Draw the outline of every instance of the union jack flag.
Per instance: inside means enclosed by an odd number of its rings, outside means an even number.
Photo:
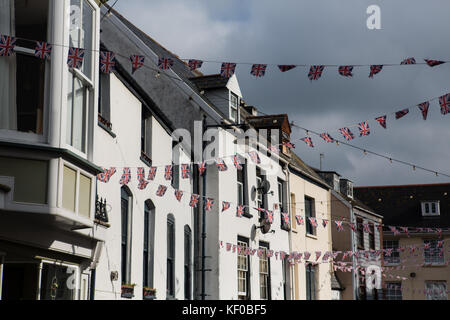
[[[153,181],[155,178],[157,171],[157,167],[151,167],[149,170],[149,174],[147,179],[151,181]]]
[[[440,105],[441,109],[441,113],[442,115],[446,115],[450,110],[450,94],[446,94],[446,95],[440,97],[439,100]]]
[[[241,218],[244,212],[244,207],[243,205],[239,205],[237,208],[236,216],[240,218]]]
[[[253,151],[249,152],[249,154],[252,160],[255,164],[260,164],[261,162],[261,161],[257,152],[256,151]]]
[[[320,251],[317,251],[315,252],[316,256],[316,261],[318,261],[318,260],[322,254]]]
[[[407,114],[409,113],[409,109],[405,109],[401,110],[395,113],[396,120],[397,119],[399,119],[403,117]]]
[[[206,166],[206,161],[201,161],[197,163],[199,172],[199,175],[201,176],[206,172],[207,164]]]
[[[384,250],[385,252],[385,256],[390,257],[392,254],[393,250],[391,247],[390,249],[386,249]]]
[[[317,65],[315,66],[311,66],[308,74],[308,78],[312,81],[313,80],[318,80],[321,76],[324,69],[324,66],[322,65]]]
[[[237,155],[234,155],[233,158],[233,163],[237,170],[242,170],[243,168],[241,164]]]
[[[426,250],[430,249],[431,244],[429,243],[431,242],[427,242],[426,244],[425,242],[424,249]]]
[[[110,73],[115,69],[115,63],[116,65],[115,58],[115,54],[111,52],[105,51],[101,51],[100,54],[100,68],[101,72],[109,74]]]
[[[265,64],[254,64],[252,67],[251,72],[250,72],[253,76],[258,77],[263,77],[265,74],[266,69],[267,65]]]
[[[222,212],[223,212],[229,209],[231,205],[230,202],[223,201],[222,204]]]
[[[236,63],[233,63],[223,62],[221,66],[221,76],[227,78],[231,77],[234,74],[236,66]]]
[[[306,250],[303,254],[305,262],[307,259],[308,261],[311,256],[311,253],[307,251]]]
[[[340,66],[338,70],[339,74],[346,77],[351,77],[353,76],[352,72],[353,70],[353,66]]]
[[[216,163],[218,170],[222,172],[227,170],[227,167],[223,159],[217,158],[216,161]]]
[[[325,142],[330,143],[334,142],[334,139],[327,133],[324,133],[320,134],[320,136]]]
[[[281,213],[282,217],[282,220],[285,225],[289,225],[290,223],[289,214],[287,213]]]
[[[78,69],[80,69],[82,65],[85,53],[85,50],[83,49],[70,47],[69,49],[68,58],[68,64],[69,68]]]
[[[17,38],[8,36],[2,35],[0,35],[0,56],[11,56],[14,51],[15,43],[16,43],[16,39]]]
[[[181,170],[182,178],[185,179],[189,179],[190,177],[190,165],[188,164],[182,164],[181,166]]]
[[[442,240],[437,242],[437,246],[438,248],[442,248],[444,243],[444,241]]]
[[[438,65],[443,64],[446,62],[444,61],[434,60],[424,59],[427,64],[431,67],[437,66]]]
[[[390,231],[394,233],[394,235],[400,235],[400,232],[396,229],[397,228],[393,226],[389,226],[389,229],[392,230]]]
[[[285,72],[291,70],[297,66],[295,65],[278,65],[278,69],[279,68],[281,72]]]
[[[141,167],[139,167],[137,171],[137,177],[138,181],[140,181],[145,180],[145,168]]]
[[[208,211],[212,210],[212,208],[214,205],[214,199],[211,198],[207,198],[205,204],[205,210]]]
[[[193,71],[202,67],[203,61],[194,59],[192,59],[188,61],[188,65],[191,71]]]
[[[269,223],[273,223],[274,218],[274,214],[273,211],[267,210],[265,211],[266,215],[266,221]]]
[[[192,207],[197,208],[198,203],[199,201],[200,195],[194,194],[192,194],[190,200],[189,206]]]
[[[284,146],[290,149],[295,149],[295,144],[292,144],[294,143],[284,141],[282,144]]]
[[[323,219],[323,223],[322,224],[324,228],[326,228],[328,224],[329,221],[327,219]]]
[[[369,78],[373,78],[374,74],[375,75],[382,71],[383,65],[371,65],[370,68],[370,73]]]
[[[179,190],[175,190],[174,193],[175,196],[178,201],[181,202],[182,197],[183,195],[183,191]]]
[[[363,224],[363,226],[364,232],[372,234],[370,233],[372,233],[369,227],[369,224]]]
[[[35,53],[34,54],[37,58],[44,59],[50,59],[51,55],[52,47],[52,45],[45,42],[42,42],[36,41]]]
[[[129,183],[131,178],[131,175],[130,168],[126,167],[123,170],[123,174],[119,182],[121,186],[122,185],[125,185]]]
[[[130,58],[131,63],[132,67],[132,74],[142,67],[143,67],[145,60],[145,56],[137,55],[131,55]]]
[[[317,222],[316,218],[312,217],[309,217],[308,219],[310,223],[313,227],[317,227]]]
[[[165,194],[167,190],[167,187],[162,185],[159,185],[158,189],[157,190],[156,195],[159,197],[163,197]]]
[[[144,190],[146,188],[149,183],[148,181],[144,180],[140,180],[138,185],[138,189],[140,190]]]
[[[337,227],[337,229],[339,232],[344,230],[343,225],[343,221],[335,221],[335,223]]]
[[[300,139],[305,142],[308,146],[313,148],[314,146],[311,138],[310,137],[307,137]]]
[[[172,165],[169,165],[165,166],[165,173],[164,175],[165,179],[169,181],[172,180],[172,174],[173,176],[172,170],[173,166]]]
[[[369,125],[366,120],[365,122],[359,123],[358,127],[360,132],[360,137],[365,136],[371,135],[370,134],[370,130]]]
[[[416,62],[415,58],[411,57],[412,58],[407,58],[401,62],[401,65],[405,65],[416,64]]]
[[[386,120],[387,116],[385,115],[383,116],[377,117],[375,120],[384,128],[386,129],[387,127]]]
[[[103,169],[103,172],[97,175],[97,179],[101,182],[105,182],[104,183],[108,182],[109,178],[109,172],[111,172],[107,169]]]
[[[274,153],[277,154],[279,154],[279,148],[276,146],[270,146],[269,150]]]
[[[296,215],[296,220],[298,225],[304,225],[304,220],[302,216]]]
[[[345,139],[349,141],[353,139],[354,139],[354,135],[353,134],[350,130],[349,128],[345,127],[340,129],[339,130]]]
[[[163,70],[166,70],[170,68],[174,65],[174,63],[173,59],[169,58],[161,57],[158,60],[158,67]]]
[[[377,224],[376,227],[379,233],[383,233],[382,232],[383,225],[381,224]]]
[[[408,238],[409,236],[408,227],[400,227],[403,232],[407,234]]]
[[[353,223],[348,223],[353,232],[357,232],[357,226]]]
[[[426,120],[427,118],[429,108],[430,104],[429,102],[425,102],[420,104],[419,103],[418,107],[422,113],[423,117],[423,120]]]
[[[440,228],[436,228],[436,232],[438,233],[439,237],[440,239],[442,235],[442,229]]]

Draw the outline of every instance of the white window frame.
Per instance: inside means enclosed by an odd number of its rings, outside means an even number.
[[[398,257],[389,256],[385,256],[383,257],[385,265],[399,265],[401,260],[400,257],[400,252],[398,252],[399,245],[399,241],[397,240],[383,240],[383,249],[388,249],[392,248],[392,254],[394,254],[394,251],[397,255],[398,253]],[[390,243],[394,243],[397,242],[397,244],[396,246],[392,244],[391,246],[387,247],[386,246],[386,242]],[[395,252],[394,250],[395,248]]]
[[[403,300],[402,289],[402,283],[400,282],[387,282],[386,285],[386,292],[385,296],[386,300]],[[394,289],[392,288],[389,288],[389,285],[393,285],[398,286]],[[391,297],[396,298],[400,297],[400,299],[390,299],[387,297]]]
[[[237,123],[239,123],[239,114],[240,116],[239,109],[239,96],[230,91],[229,92],[229,102],[230,100],[229,108],[229,112],[230,120],[232,120]],[[234,108],[232,101],[233,98],[236,98],[236,108]],[[235,110],[236,112],[236,116],[234,119],[232,116],[232,110]]]
[[[62,266],[72,268],[76,270],[76,279],[75,284],[76,286],[74,290],[74,296],[73,300],[79,300],[80,294],[80,278],[81,278],[79,265],[67,262],[59,262],[54,260],[48,259],[42,259],[40,263],[39,264],[38,287],[37,292],[37,300],[41,300],[41,286],[42,276],[43,264],[46,263],[46,264]]]
[[[237,271],[238,285],[237,289],[238,293],[238,298],[241,297],[247,298],[248,296],[247,288],[249,287],[248,281],[249,263],[248,264],[249,257],[244,254],[245,250],[240,249],[242,250],[237,254],[238,261],[237,262]],[[236,245],[246,248],[248,247],[248,243],[238,240]],[[239,281],[243,281],[242,280],[244,281],[244,287],[246,291],[239,291]],[[245,260],[245,264],[244,268],[241,268],[240,259]],[[238,276],[241,272],[244,274],[244,278]]]
[[[445,281],[431,280],[433,281],[425,281],[425,287],[426,293],[425,291],[426,299],[427,300],[433,300],[435,299],[431,299],[432,295],[429,295],[428,291],[429,289],[429,285],[432,284],[444,284],[445,288],[445,292],[446,298],[445,300],[448,300],[448,291],[447,282]],[[439,300],[441,300],[440,298]]]
[[[440,201],[423,201],[421,202],[422,216],[440,216]],[[431,212],[431,208],[433,204],[436,205],[436,211],[435,213]],[[429,207],[429,212],[426,211],[427,204]]]
[[[424,249],[424,254],[423,252],[424,260],[424,264],[427,265],[438,266],[445,265],[445,250],[442,250],[443,254],[440,258],[439,253],[442,249],[437,247],[438,240],[432,239],[425,239],[424,242],[424,246],[426,242],[434,244],[434,245],[429,248],[431,249]],[[427,250],[428,250],[433,250],[432,252],[428,251],[429,253],[427,257],[426,255]],[[428,257],[429,261],[426,261]]]
[[[92,221],[95,215],[95,191],[95,177],[91,174],[68,162],[60,159],[59,166],[59,184],[58,188],[61,192],[58,192],[58,207],[64,212],[77,217],[81,219],[88,219]],[[63,188],[64,170],[64,166],[76,171],[75,202],[75,211],[73,212],[63,207]],[[90,197],[91,201],[89,218],[80,215],[78,210],[80,178],[81,174],[92,180],[91,181],[91,193]]]
[[[260,286],[259,284],[260,290],[260,299],[263,300],[269,300],[270,296],[270,274],[269,259],[267,255],[268,251],[268,248],[260,245],[259,248],[263,250],[263,254],[262,255],[259,259],[259,276]],[[266,284],[265,282],[265,286],[264,288],[261,279],[265,277]],[[262,264],[265,264],[265,271],[266,272],[262,271]],[[265,291],[266,297],[263,297],[262,294],[263,290]]]

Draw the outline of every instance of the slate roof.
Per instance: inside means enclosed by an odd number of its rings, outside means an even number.
[[[371,207],[378,213],[384,217],[383,223],[389,225],[399,225],[409,227],[439,227],[446,228],[450,227],[450,182],[443,184],[412,185],[386,186],[360,187],[354,187],[354,193],[362,202]],[[421,211],[421,201],[440,201],[440,216],[436,217],[423,217]]]
[[[199,90],[210,89],[222,88],[226,87],[227,84],[229,80],[229,78],[223,77],[219,74],[216,74],[212,75],[208,75],[200,76],[193,78],[188,79],[193,82],[198,88]]]

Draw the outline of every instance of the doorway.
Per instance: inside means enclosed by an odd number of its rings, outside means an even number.
[[[2,300],[9,301],[36,300],[36,293],[37,291],[39,264],[33,263],[5,263],[3,266],[2,295]]]

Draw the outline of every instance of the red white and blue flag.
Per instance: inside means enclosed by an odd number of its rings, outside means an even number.
[[[418,107],[422,113],[423,119],[424,120],[428,119],[427,118],[428,113],[430,104],[429,102],[425,102],[420,104],[419,103]]]
[[[317,80],[321,77],[323,70],[324,72],[324,67],[325,66],[321,65],[310,66],[310,70],[308,74],[308,78],[312,81],[313,80]]]
[[[8,36],[2,35],[0,35],[0,56],[11,56],[14,51],[15,43],[16,43],[16,39],[17,38]]]
[[[372,234],[371,233],[373,232],[370,231],[369,224],[363,224],[363,228],[364,232]]]
[[[427,64],[431,67],[432,67],[443,64],[446,62],[444,61],[434,60],[428,59],[424,59]]]
[[[387,124],[386,122],[387,116],[385,115],[383,116],[377,117],[375,120],[384,128],[386,129],[387,128]]]
[[[409,113],[409,109],[404,109],[402,110],[401,110],[395,113],[396,120],[397,119],[399,119],[403,117]]]
[[[244,205],[240,205],[237,207],[236,216],[240,218],[243,216],[244,212]]]
[[[172,165],[169,165],[165,166],[165,173],[164,175],[165,179],[169,181],[172,180],[172,167],[173,169]]]
[[[70,49],[69,47],[68,60],[68,64],[69,68],[76,69],[80,69],[82,65],[85,53],[85,51],[84,49],[76,48],[71,47]]]
[[[324,133],[320,134],[320,136],[325,142],[330,143],[334,142],[334,140],[329,133]]]
[[[189,206],[194,208],[198,208],[197,207],[199,201],[200,195],[194,194],[192,194],[190,199]]]
[[[266,216],[266,221],[271,224],[272,222],[273,224],[274,216],[274,212],[269,210],[265,210]]]
[[[183,195],[183,191],[179,190],[175,190],[174,193],[175,196],[178,201],[181,202],[182,197]]]
[[[401,65],[407,65],[416,64],[416,62],[415,58],[411,57],[412,58],[407,58],[401,62]]]
[[[301,141],[305,142],[308,146],[313,148],[314,146],[311,138],[309,137],[304,137],[306,138],[302,138]]]
[[[295,144],[292,144],[294,143],[284,141],[282,144],[284,146],[290,149],[295,149]]]
[[[352,132],[351,132],[349,128],[345,127],[338,130],[340,131],[340,132],[346,140],[350,141],[350,140],[354,139],[354,136]]]
[[[296,220],[298,225],[304,225],[304,220],[302,216],[298,215],[296,215]]]
[[[297,66],[295,65],[278,65],[278,69],[279,68],[281,72],[285,72],[291,70]]]
[[[222,77],[228,78],[232,76],[233,76],[236,67],[236,63],[223,62],[221,66],[221,73],[220,73]]]
[[[167,187],[163,185],[159,185],[158,189],[157,190],[156,195],[159,197],[163,197],[165,194],[167,190]]]
[[[144,190],[146,188],[149,183],[148,181],[144,180],[140,180],[138,185],[138,189],[140,190]]]
[[[201,176],[206,172],[207,164],[206,166],[206,161],[201,161],[197,163],[199,172],[199,175]]]
[[[360,133],[360,137],[365,136],[371,135],[370,134],[370,130],[369,125],[367,121],[364,122],[360,123],[359,122],[358,126]]]
[[[218,170],[222,172],[227,171],[227,167],[223,159],[219,158],[217,158],[216,161],[216,163]]]
[[[203,61],[194,59],[192,59],[188,61],[188,65],[191,71],[193,71],[202,67]]]
[[[233,163],[237,170],[242,170],[243,168],[239,160],[239,157],[236,155],[234,155],[233,158]]]
[[[439,100],[441,110],[441,114],[444,115],[448,114],[450,110],[450,93],[440,97]]]
[[[145,179],[145,168],[141,167],[139,167],[137,173],[137,179],[139,183],[138,187],[140,190],[144,190],[147,186],[149,182],[148,183]]]
[[[105,183],[109,182],[110,178],[115,174],[116,170],[117,169],[113,167],[108,170],[109,169],[104,169],[103,173],[98,174],[97,176],[98,180]]]
[[[229,209],[231,206],[230,202],[223,201],[222,204],[222,212],[223,212]]]
[[[123,173],[121,178],[120,181],[119,180],[120,185],[126,185],[130,182],[131,176],[131,172],[129,167],[125,167],[124,169],[123,167]]]
[[[173,59],[169,58],[161,57],[158,60],[158,67],[163,70],[166,70],[171,68],[174,64],[174,63]]]
[[[189,179],[190,177],[190,165],[188,164],[182,164],[181,167],[181,174],[183,179]]]
[[[400,232],[395,228],[397,227],[391,226],[389,226],[389,228],[394,235],[400,235]]]
[[[353,76],[352,72],[353,70],[353,66],[339,66],[338,71],[340,75],[347,77],[351,77]]]
[[[312,217],[309,217],[308,219],[310,223],[313,227],[317,227],[317,222],[316,218]]]
[[[372,77],[382,71],[383,67],[383,65],[371,65],[370,67],[370,71],[369,78],[374,78]]]
[[[37,58],[45,60],[46,59],[51,59],[52,45],[45,42],[42,42],[36,41],[35,53],[34,54]]]
[[[338,231],[339,232],[344,230],[343,223],[343,221],[335,221],[336,226]]]
[[[115,55],[113,52],[105,51],[101,51],[100,54],[100,68],[101,72],[108,74],[112,72],[115,68],[116,63],[115,59]]]
[[[207,198],[205,204],[205,210],[207,211],[211,211],[214,205],[214,199],[210,198]]]
[[[283,224],[288,225],[290,224],[289,214],[287,213],[281,213],[282,217]]]
[[[279,154],[279,148],[276,146],[270,146],[269,150],[274,153],[277,154]]]
[[[327,219],[323,219],[322,222],[323,227],[326,228],[328,224],[329,221]]]
[[[311,256],[311,253],[307,251],[305,251],[304,254],[304,258],[305,262],[307,259],[308,261]]]
[[[267,66],[266,64],[254,64],[252,67],[251,72],[250,72],[253,76],[258,77],[262,77],[266,74],[265,73]]]
[[[249,152],[249,154],[252,160],[255,164],[260,164],[261,162],[261,161],[257,152],[256,151],[253,151]]]
[[[157,171],[157,167],[151,167],[149,170],[149,174],[147,179],[151,181],[153,181],[155,178]]]
[[[137,55],[131,55],[130,58],[131,63],[132,67],[132,74],[142,67],[143,67],[145,60],[145,56]]]
[[[406,233],[406,234],[409,238],[409,234],[408,227],[400,227],[403,232]]]

